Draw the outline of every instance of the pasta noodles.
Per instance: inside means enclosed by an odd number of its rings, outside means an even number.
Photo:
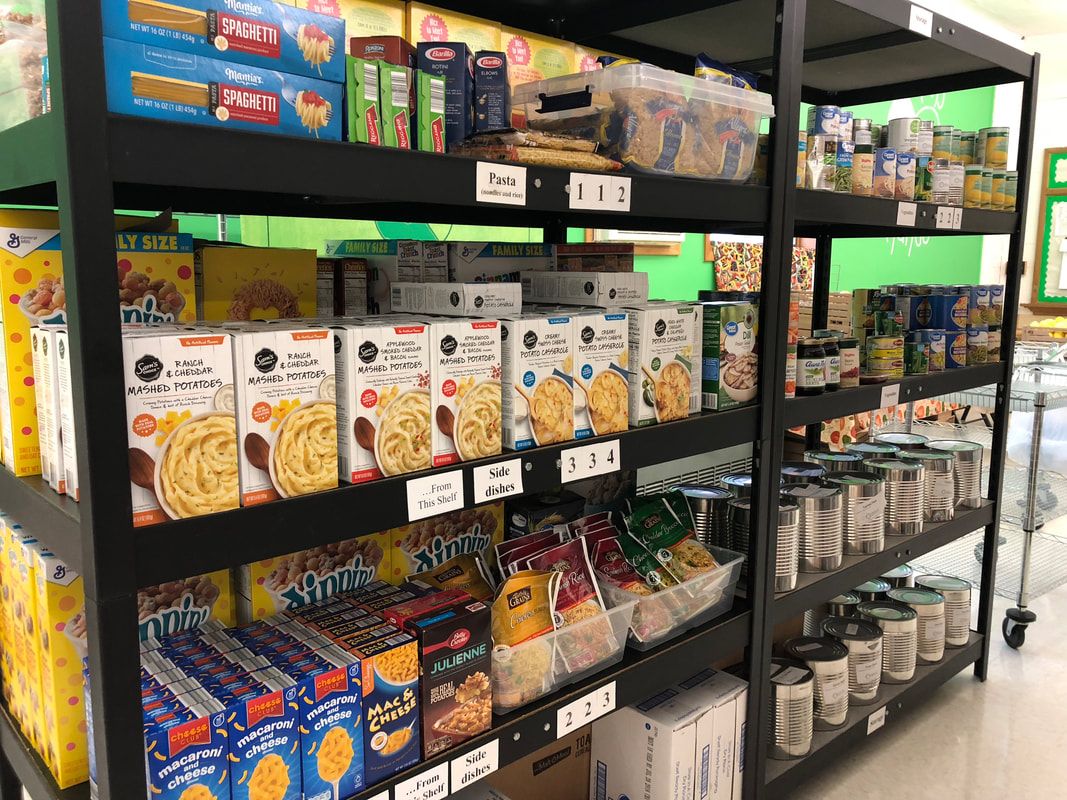
[[[573,395],[571,389],[558,378],[550,377],[541,382],[534,391],[530,413],[533,430],[539,444],[544,445],[573,439]]]
[[[337,726],[329,729],[324,736],[317,754],[317,768],[319,776],[325,781],[332,783],[336,782],[348,771],[354,756],[353,739],[344,728]]]
[[[431,464],[430,431],[430,405],[428,392],[423,391],[409,391],[392,400],[386,408],[375,440],[379,464],[383,475],[395,475],[429,468]]]
[[[234,415],[228,414],[209,414],[191,419],[176,428],[168,439],[159,472],[158,482],[164,501],[176,518],[185,518],[239,507],[236,426]]]
[[[495,381],[486,381],[474,387],[463,398],[458,417],[455,423],[454,440],[458,451],[463,461],[495,455],[501,453],[502,396],[500,383]]]
[[[589,389],[589,407],[592,424],[596,433],[601,434],[625,431],[629,425],[628,402],[628,384],[617,372],[607,369],[595,377]]]
[[[382,750],[382,755],[390,755],[400,751],[408,744],[412,737],[412,731],[410,727],[405,727],[390,733],[386,743]]]
[[[332,106],[328,101],[315,91],[309,90],[304,90],[297,93],[295,104],[296,111],[301,120],[301,124],[311,132],[318,135],[318,130],[328,125],[332,116]]]
[[[279,489],[287,496],[305,494],[335,487],[337,482],[337,438],[336,405],[330,402],[319,402],[296,408],[286,417],[274,451],[274,469]]]
[[[202,784],[198,783],[190,786],[181,793],[179,800],[217,800],[216,796],[206,787]]]
[[[687,418],[689,412],[690,374],[680,363],[671,362],[664,366],[655,384],[655,398],[660,420],[665,421]]]
[[[207,109],[210,105],[210,92],[208,84],[148,74],[143,72],[131,71],[131,89],[134,97],[175,103]]]
[[[128,14],[130,22],[153,25],[205,38],[208,34],[207,14],[204,12],[154,0],[128,0]]]
[[[321,65],[329,61],[333,55],[334,43],[333,38],[315,24],[306,23],[299,26],[297,36],[297,43],[305,60],[313,67],[318,68],[321,75]]]

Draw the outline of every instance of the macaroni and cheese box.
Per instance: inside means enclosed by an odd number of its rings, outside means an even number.
[[[272,679],[255,680],[246,691],[236,690],[229,695],[219,692],[215,696],[227,705],[226,730],[229,743],[230,778],[231,794],[237,798],[284,800],[301,800],[301,772],[300,733],[298,729],[298,715],[297,690],[292,679],[282,680],[276,677]]]
[[[382,144],[382,134],[379,89],[379,62],[367,60],[346,56],[347,141],[379,146]]]
[[[142,329],[125,332],[123,344],[128,432],[134,523],[135,527],[237,508],[240,504],[231,335],[215,330],[189,328],[171,331]]]
[[[629,370],[628,316],[624,310],[610,313],[595,312],[581,313],[574,316],[574,380],[578,390],[574,392],[575,439],[626,431],[629,426]]]
[[[102,0],[103,32],[105,36],[151,46],[164,47],[196,56],[219,58],[255,67],[336,82],[342,82],[345,42],[345,24],[338,17],[319,14],[266,0],[180,0]]]
[[[454,282],[487,282],[491,281],[518,282],[523,272],[530,270],[555,270],[555,254],[553,245],[538,243],[512,242],[454,242],[448,244],[448,280]]]
[[[202,629],[209,624],[226,627],[236,624],[236,599],[230,570],[227,569],[162,584],[140,588],[137,593],[139,638],[141,642],[156,640],[179,632]]]
[[[73,387],[71,371],[71,356],[68,331],[64,327],[54,330],[54,356],[57,361],[55,376],[58,388],[60,417],[59,424],[65,493],[76,501],[80,501],[80,483],[77,459],[77,436],[73,404]]]
[[[426,325],[417,323],[377,324],[369,322],[334,327],[338,402],[339,464],[341,480],[356,483],[425,469],[431,467],[431,416],[429,388],[430,361]]]
[[[431,362],[430,377],[433,447],[433,467],[497,455],[501,452],[501,401],[500,326],[498,320],[434,320],[429,327]]]
[[[648,301],[648,274],[643,272],[577,272],[532,271],[522,274],[523,302],[544,303],[554,303],[605,308],[615,308],[644,303]]]
[[[362,712],[361,664],[354,656],[349,656],[350,664],[320,671],[299,681],[297,691],[302,759],[303,797],[309,800],[332,800],[336,797],[350,797],[365,787]]]
[[[109,110],[116,113],[245,131],[280,134],[338,141],[342,138],[343,85],[313,78],[290,75],[255,66],[237,64],[148,44],[140,44],[104,37],[105,67]],[[343,63],[341,59],[338,80],[343,80]]]
[[[400,583],[408,576],[430,571],[458,555],[478,554],[489,563],[494,551],[494,545],[504,539],[504,506],[502,501],[451,512],[400,526],[382,534],[392,551],[391,571],[386,575],[391,582]]]
[[[628,309],[629,334],[630,384],[629,388],[630,424],[637,427],[684,418],[689,415],[694,353],[699,354],[700,348],[694,321],[694,308],[688,304],[649,304]]]
[[[124,324],[153,324],[175,322],[193,322],[196,318],[195,287],[193,256],[193,237],[187,234],[146,232],[117,232],[116,237],[117,263],[120,288],[119,295],[121,317]]]
[[[345,33],[347,37],[362,36],[403,36],[405,31],[405,6],[402,0],[296,0],[293,4],[297,7],[318,13],[341,18],[345,23]]]
[[[330,489],[337,486],[337,436],[333,337],[327,327],[310,328],[276,325],[253,327],[233,332],[236,408],[241,504],[247,506]]]
[[[198,247],[195,256],[195,268],[199,319],[240,321],[314,317],[317,303],[317,259],[315,250],[247,247],[218,245]]]
[[[391,306],[394,312],[454,316],[494,317],[520,313],[522,305],[522,293],[519,284],[499,283],[425,283],[394,283],[391,288]]]
[[[390,291],[392,283],[406,281],[420,281],[424,279],[423,264],[423,243],[412,240],[327,240],[323,245],[328,256],[364,259],[366,266],[368,293],[368,313],[373,314],[390,313]]]
[[[146,772],[151,796],[163,800],[179,800],[192,797],[214,798],[218,800],[231,800],[231,791],[229,777],[229,744],[222,704],[209,698],[203,705],[181,706],[178,711],[163,719],[145,719]]]
[[[574,356],[574,335],[572,317],[562,314],[542,314],[532,313],[501,320],[502,358],[502,413],[504,446],[516,451],[571,440],[574,436],[573,364]]]
[[[501,26],[497,23],[416,2],[408,2],[407,7],[407,40],[414,42],[463,42],[472,51],[501,49]]]

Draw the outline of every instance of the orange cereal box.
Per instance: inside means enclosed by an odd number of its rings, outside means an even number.
[[[409,2],[407,6],[407,39],[414,44],[421,42],[465,42],[472,52],[480,50],[490,50],[497,51],[501,49],[501,28],[498,23],[415,2]]]

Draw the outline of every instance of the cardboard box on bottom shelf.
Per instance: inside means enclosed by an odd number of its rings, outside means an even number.
[[[534,797],[555,798],[570,800],[587,800],[588,794],[592,737],[590,726],[585,726],[566,735],[525,757],[510,764],[489,776],[483,783],[487,783],[510,798],[517,799]]]
[[[523,300],[529,303],[555,303],[603,308],[616,308],[648,302],[648,274],[641,272],[622,272],[618,273],[586,272],[529,271],[522,274]]]

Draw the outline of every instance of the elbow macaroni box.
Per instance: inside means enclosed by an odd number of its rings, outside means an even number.
[[[345,24],[345,36],[349,38],[357,36],[403,36],[405,31],[405,4],[400,0],[295,0],[294,6],[318,13],[341,18]]]
[[[345,47],[345,23],[338,18],[264,0],[102,0],[103,36],[156,47],[163,47],[200,57],[219,58],[259,68],[340,83],[343,79],[343,63]]]
[[[198,318],[204,320],[246,321],[314,317],[317,305],[317,259],[315,250],[210,245],[197,248],[194,261],[198,303]]]
[[[629,428],[629,348],[628,317],[625,311],[602,312],[591,311],[574,315],[574,364],[575,438],[579,439],[624,431]]]
[[[407,7],[407,40],[414,42],[462,42],[472,51],[501,49],[501,26],[494,22],[415,2],[408,2]]]
[[[570,315],[532,313],[501,320],[502,358],[502,392],[503,442],[506,447],[517,450],[572,440],[575,434],[572,367],[574,359],[574,325]]]
[[[554,246],[550,244],[519,242],[454,242],[448,244],[448,280],[454,282],[519,282],[523,272],[530,270],[555,270],[555,257]]]
[[[140,44],[104,37],[104,50],[109,111],[116,113],[251,132],[270,133],[337,141],[342,139],[343,85],[314,78],[291,75],[260,67],[235,63],[165,48],[151,44]],[[343,81],[343,54],[341,71],[337,81]]]

